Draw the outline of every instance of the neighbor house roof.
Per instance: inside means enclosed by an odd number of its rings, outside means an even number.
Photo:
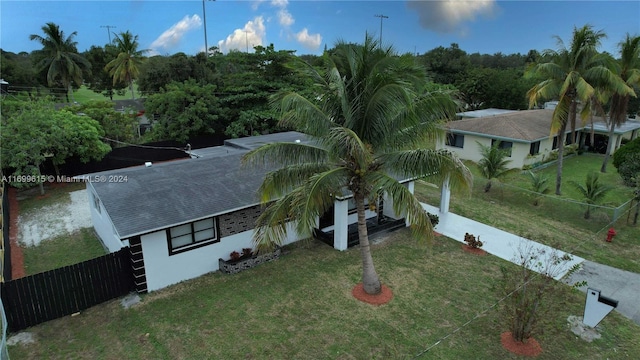
[[[550,127],[553,110],[541,109],[536,110],[528,110],[511,112],[493,116],[464,119],[450,122],[446,124],[447,129],[458,133],[475,135],[496,138],[513,141],[526,142],[530,142],[537,141],[550,136]]]
[[[121,239],[166,228],[204,218],[219,215],[261,203],[257,193],[268,169],[241,166],[241,157],[250,150],[268,142],[293,142],[297,140],[308,142],[307,137],[298,131],[250,138],[228,140],[224,146],[191,151],[201,157],[191,159],[179,160],[153,165],[149,167],[144,166],[111,171],[91,175],[91,179],[95,179],[99,175],[107,176],[106,181],[94,181],[90,183],[107,211]],[[110,182],[110,175],[115,181]]]
[[[474,118],[492,116],[500,115],[518,111],[516,110],[501,109],[493,108],[486,108],[488,109],[483,109],[471,111],[462,112],[455,114],[463,118]]]
[[[628,119],[625,123],[615,127],[614,132],[616,134],[622,134],[636,130],[640,130],[640,121]],[[600,120],[593,123],[593,128],[594,132],[603,133],[609,133],[608,125],[604,121]],[[592,125],[588,124],[585,127],[586,130],[590,130]]]

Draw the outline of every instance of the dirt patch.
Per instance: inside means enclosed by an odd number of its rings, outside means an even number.
[[[80,229],[85,228],[92,227],[88,198],[86,190],[78,190],[69,193],[71,202],[62,204],[55,204],[43,207],[32,213],[20,215],[18,219],[18,242],[24,246],[36,246],[42,241],[54,238],[61,235],[70,234]]]
[[[469,246],[465,244],[463,244],[462,247],[465,252],[471,253],[473,254],[482,256],[487,255],[487,252],[485,250],[478,248],[474,248]]]
[[[391,290],[385,285],[381,285],[381,293],[374,295],[367,294],[364,290],[363,283],[359,283],[354,287],[352,291],[352,295],[357,299],[364,302],[374,305],[382,305],[388,303],[393,298],[393,294]]]
[[[542,353],[542,349],[538,342],[535,339],[531,338],[524,342],[519,342],[514,340],[510,332],[505,332],[501,334],[501,342],[503,347],[509,351],[515,354],[528,357],[536,357]]]

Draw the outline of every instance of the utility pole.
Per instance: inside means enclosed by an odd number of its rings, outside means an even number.
[[[106,25],[100,26],[102,28],[106,28],[108,33],[109,40],[109,44],[111,44],[111,35],[110,37],[111,32],[110,29],[112,28],[116,28],[116,26]]]
[[[205,54],[208,58],[209,53],[207,37],[206,20],[206,16],[205,1],[207,0],[202,0],[203,16],[204,33],[205,47]],[[216,1],[214,0],[208,0],[211,1]]]
[[[390,18],[389,17],[382,14],[376,14],[378,15],[374,15],[374,17],[379,17],[380,19],[380,28],[379,43],[379,47],[382,47],[382,33],[383,19],[388,18]]]
[[[244,30],[245,34],[246,46],[246,53],[248,53],[248,32],[249,32],[248,30]]]

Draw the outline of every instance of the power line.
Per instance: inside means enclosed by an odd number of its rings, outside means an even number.
[[[382,39],[383,19],[388,18],[390,18],[389,17],[382,14],[376,14],[378,15],[374,15],[374,17],[379,17],[380,19],[380,28],[379,43],[379,47],[382,47]]]
[[[99,27],[104,28],[106,28],[108,33],[109,40],[109,44],[111,44],[111,36],[110,36],[111,34],[110,29],[115,28],[116,28],[116,26],[106,25],[102,25]]]

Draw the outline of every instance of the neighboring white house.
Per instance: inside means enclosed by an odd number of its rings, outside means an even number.
[[[489,116],[468,118],[450,122],[446,125],[447,136],[436,144],[437,149],[445,148],[454,152],[462,159],[477,162],[482,159],[481,151],[478,143],[490,147],[494,142],[499,141],[502,148],[510,149],[509,156],[510,162],[507,166],[511,168],[519,168],[544,161],[559,145],[558,136],[551,136],[550,131],[553,109],[536,109],[538,110],[508,111]],[[620,139],[624,137],[631,139],[635,138],[640,128],[640,122],[630,120],[622,126],[616,128],[613,140],[616,144],[614,151],[620,146]],[[576,143],[581,144],[588,142],[591,125],[581,126],[576,129]],[[594,122],[594,133],[607,135],[606,125],[601,118]],[[571,143],[571,130],[567,129],[563,140],[567,143]]]
[[[231,252],[253,247],[252,240],[256,220],[263,210],[257,191],[268,169],[245,168],[241,166],[241,157],[250,150],[271,142],[308,142],[306,135],[296,132],[284,133],[227,140],[224,146],[191,151],[192,158],[87,175],[87,190],[89,194],[93,225],[102,242],[112,253],[126,246],[130,247],[138,292],[152,291],[217,270],[219,258],[228,259]],[[349,224],[356,222],[356,216],[349,211],[349,195],[336,199],[331,220],[323,224],[319,230],[333,233],[333,246],[341,251],[347,249]],[[367,210],[368,219],[384,215],[397,219],[390,205],[384,207],[383,214]],[[302,239],[291,227],[285,245]],[[404,182],[413,190],[413,181]]]

